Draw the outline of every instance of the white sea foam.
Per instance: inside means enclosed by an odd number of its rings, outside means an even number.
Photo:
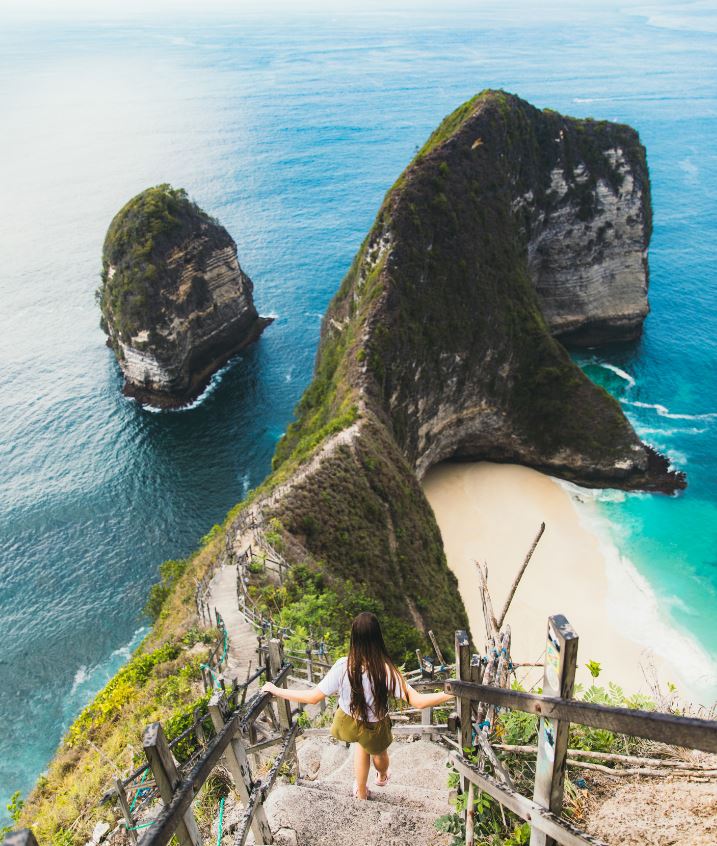
[[[717,695],[717,659],[708,653],[695,637],[680,627],[670,616],[670,608],[684,609],[684,602],[677,596],[660,597],[630,559],[621,553],[614,540],[615,536],[624,539],[627,534],[624,528],[608,521],[589,500],[600,501],[599,492],[589,491],[564,482],[560,484],[569,491],[581,523],[598,541],[605,563],[605,569],[608,586],[608,612],[612,625],[620,630],[627,639],[643,648],[643,666],[649,677],[652,655],[679,670],[681,677],[666,679],[676,684],[683,697],[694,700],[693,704],[710,704]]]
[[[647,435],[661,435],[666,437],[670,437],[676,435],[695,435],[705,433],[708,429],[695,427],[683,428],[674,428],[666,429],[643,427],[631,420],[637,432],[641,437]]]
[[[143,405],[142,408],[151,413],[179,413],[189,411],[197,408],[212,394],[216,391],[224,375],[236,364],[240,357],[235,356],[213,374],[207,385],[198,397],[189,404],[176,408],[162,408],[149,405]]]
[[[618,367],[612,364],[603,362],[596,362],[597,365],[614,373],[627,382],[629,388],[634,387],[636,383],[635,379],[625,371]]]
[[[73,680],[73,684],[69,695],[73,695],[76,691],[89,677],[88,670],[86,665],[81,665],[79,669],[76,672]]]
[[[75,673],[70,691],[64,704],[64,715],[65,727],[72,720],[79,709],[83,707],[98,690],[104,685],[131,656],[148,631],[148,627],[141,627],[135,630],[130,640],[125,644],[112,651],[105,661],[94,666],[81,665]]]
[[[711,412],[696,414],[675,413],[670,411],[667,407],[658,403],[649,403],[624,399],[620,400],[625,404],[635,407],[654,410],[659,416],[670,419],[679,420],[712,420],[717,419],[717,412]]]

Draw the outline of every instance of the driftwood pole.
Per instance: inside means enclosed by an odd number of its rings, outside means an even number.
[[[513,598],[518,586],[530,560],[545,530],[545,523],[543,522],[540,527],[526,556],[514,580],[499,618],[497,620],[496,626],[499,630],[504,622]]]
[[[428,633],[429,638],[434,648],[435,654],[440,666],[445,666],[446,663],[435,636],[432,630],[429,630]]]
[[[499,627],[494,612],[488,586],[488,577],[487,564],[484,570],[480,562],[475,562],[479,573],[481,585],[481,591],[487,635],[497,643],[499,639]]]
[[[562,808],[568,740],[569,722],[541,717],[538,732],[538,750],[533,801],[559,816]],[[572,696],[577,660],[578,636],[563,615],[555,615],[548,618],[546,653],[543,686],[543,694],[569,700]],[[556,840],[533,827],[531,833],[530,846],[555,846]]]

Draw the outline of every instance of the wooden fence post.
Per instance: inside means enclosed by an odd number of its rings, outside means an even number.
[[[538,750],[533,801],[559,816],[562,808],[569,727],[569,722],[541,717],[538,732]],[[578,636],[564,615],[553,615],[548,620],[543,687],[544,695],[568,699],[572,698],[577,660]],[[557,841],[532,827],[530,846],[555,846]]]
[[[280,671],[283,664],[283,643],[277,638],[272,638],[269,642],[269,656],[272,678],[276,678]],[[290,730],[292,723],[291,703],[288,700],[278,699],[276,701],[281,731],[283,735]],[[299,775],[299,770],[298,759],[296,752],[295,744],[292,744],[287,754],[287,759],[296,765],[297,779]],[[281,687],[286,688],[286,681],[281,682]]]
[[[115,783],[119,803],[126,825],[126,830],[129,838],[132,844],[137,844],[137,833],[134,829],[134,822],[131,813],[126,793],[122,779],[116,778]]]
[[[172,800],[174,792],[180,780],[179,774],[165,735],[160,723],[156,722],[149,725],[145,730],[143,740],[143,748],[156,782],[163,803],[168,806]],[[181,846],[202,846],[202,840],[190,807],[177,827],[176,834]]]
[[[306,649],[307,663],[307,678],[308,682],[312,685],[314,684],[313,675],[313,667],[312,650],[311,641],[308,641]]]
[[[202,746],[206,746],[206,736],[203,727],[199,707],[193,708],[193,718],[195,725],[195,736],[198,743]]]
[[[469,681],[471,677],[471,658],[469,637],[466,631],[458,630],[455,635],[456,679]],[[460,745],[461,755],[465,754],[464,749],[472,749],[473,745],[472,738],[473,727],[472,722],[472,707],[471,700],[462,697],[457,700],[457,710],[460,722],[460,728],[458,734],[458,741]],[[463,790],[467,793],[466,816],[466,846],[473,846],[474,840],[474,784],[464,776],[463,783]]]
[[[239,738],[235,736],[230,742],[224,754],[224,761],[233,778],[235,790],[245,808],[248,807],[249,801],[253,786],[251,772],[245,747]],[[273,844],[273,838],[266,814],[260,799],[255,811],[251,825],[257,843],[264,844]],[[225,723],[222,711],[223,694],[217,691],[209,702],[208,709],[217,735],[223,728]]]

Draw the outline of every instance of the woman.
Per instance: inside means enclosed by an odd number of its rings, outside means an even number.
[[[367,782],[372,759],[377,772],[375,784],[379,787],[385,786],[390,779],[388,747],[393,741],[389,711],[389,696],[404,699],[414,708],[424,708],[444,704],[454,697],[445,693],[421,694],[408,685],[387,652],[377,616],[369,612],[362,612],[352,622],[349,655],[337,661],[318,685],[308,690],[278,688],[270,682],[265,684],[262,690],[280,698],[307,704],[317,704],[327,696],[338,693],[338,706],[331,729],[332,736],[347,743],[355,743],[354,764],[354,797],[363,800],[370,798]]]

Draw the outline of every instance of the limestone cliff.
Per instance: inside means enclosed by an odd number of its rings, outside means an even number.
[[[648,274],[647,249],[651,233],[650,187],[645,152],[636,132],[627,126],[589,120],[566,120],[557,113],[514,104],[506,130],[506,140],[518,155],[505,162],[508,179],[512,182],[514,197],[510,205],[527,245],[528,273],[537,293],[541,310],[552,333],[570,345],[589,346],[638,338],[648,311]],[[516,149],[512,134],[517,133],[521,140]],[[479,123],[466,129],[481,131]]]
[[[311,555],[331,574],[365,583],[395,611],[421,629],[431,625],[448,641],[460,609],[434,520],[417,481],[431,465],[448,458],[519,462],[584,485],[670,491],[684,487],[685,478],[638,438],[617,402],[582,373],[553,335],[606,341],[636,333],[646,312],[646,248],[650,225],[649,186],[644,153],[635,132],[627,127],[541,112],[515,96],[488,90],[464,105],[442,123],[387,195],[374,224],[325,317],[314,377],[274,457],[274,473],[256,497],[265,512],[278,517],[296,541],[295,558]]]
[[[114,350],[125,378],[124,393],[143,403],[172,408],[187,403],[201,391],[212,374],[234,354],[257,338],[270,320],[258,316],[252,298],[253,284],[238,264],[236,244],[226,230],[187,198],[185,191],[162,185],[143,191],[120,210],[108,229],[103,251],[102,285],[98,292],[103,328],[109,336],[108,343]]]

